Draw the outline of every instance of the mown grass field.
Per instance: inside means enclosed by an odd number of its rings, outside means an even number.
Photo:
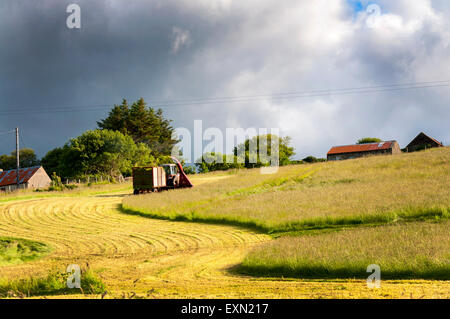
[[[131,185],[104,185],[93,188],[50,194],[26,193],[1,197],[0,208],[0,237],[41,243],[52,250],[31,260],[0,264],[0,297],[15,298],[29,297],[66,298],[449,298],[450,281],[433,279],[383,279],[381,289],[368,289],[365,279],[332,276],[280,276],[277,272],[263,273],[253,270],[251,275],[237,271],[239,266],[266,255],[285,263],[283,255],[265,253],[291,249],[298,260],[305,260],[319,250],[337,265],[347,266],[340,253],[320,248],[334,241],[333,236],[338,236],[342,242],[361,237],[375,247],[392,247],[391,253],[402,260],[410,253],[419,252],[434,261],[446,260],[442,250],[449,246],[447,217],[448,201],[448,149],[391,157],[312,165],[304,165],[282,168],[277,175],[265,176],[256,171],[223,172],[193,176],[194,189],[133,196]],[[69,291],[62,286],[65,270],[69,264],[77,264],[88,270],[87,285],[82,291]],[[387,237],[377,232],[399,226],[400,233],[421,235],[411,242],[417,249],[407,245],[397,251],[394,244],[372,243],[371,239]],[[390,217],[374,221],[364,219],[364,215]],[[369,261],[356,256],[351,261],[356,265]],[[437,232],[424,226],[443,227],[442,232]],[[267,199],[263,202],[245,203],[256,198]],[[299,248],[299,243],[306,243],[311,250]],[[431,244],[430,239],[439,239],[439,244]],[[133,211],[123,211],[122,203]],[[414,259],[408,259],[409,265],[414,265]],[[355,243],[347,253],[358,247]],[[296,204],[287,203],[294,197]],[[251,211],[252,204],[258,213]],[[327,190],[334,195],[326,196]]]

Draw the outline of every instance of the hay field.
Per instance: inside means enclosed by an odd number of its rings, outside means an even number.
[[[119,209],[122,197],[116,194],[109,196],[100,196],[42,199],[12,202],[0,205],[0,236],[22,237],[45,243],[53,248],[49,255],[33,261],[17,265],[0,266],[0,277],[4,280],[33,277],[43,277],[55,269],[62,271],[70,264],[77,263],[84,267],[87,263],[106,286],[108,293],[105,298],[139,297],[152,298],[347,298],[449,298],[450,283],[443,281],[408,280],[404,281],[383,281],[382,289],[368,289],[364,280],[294,280],[275,278],[258,278],[230,273],[229,268],[239,264],[254,247],[272,240],[269,236],[237,227],[156,220],[123,214]],[[46,297],[101,298],[101,295],[70,295]]]

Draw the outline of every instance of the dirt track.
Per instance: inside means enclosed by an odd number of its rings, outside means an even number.
[[[449,298],[450,284],[446,282],[430,281],[382,281],[382,289],[368,289],[364,281],[333,280],[296,280],[262,279],[233,275],[227,270],[239,262],[254,245],[270,240],[269,236],[230,226],[165,221],[123,214],[118,209],[122,197],[118,195],[72,198],[56,198],[11,202],[0,206],[0,236],[9,236],[37,240],[48,244],[54,249],[51,254],[36,261],[14,266],[0,267],[0,277],[16,278],[30,275],[45,274],[52,269],[64,270],[67,265],[75,263],[83,267],[87,264],[101,277],[108,288],[109,296],[117,297],[134,293],[148,298],[203,298],[339,298],[344,297],[369,298],[392,297],[411,298]]]

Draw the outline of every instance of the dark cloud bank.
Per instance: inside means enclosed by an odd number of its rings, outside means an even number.
[[[20,126],[25,146],[35,148],[40,156],[87,129],[95,128],[97,120],[105,116],[108,109],[102,106],[120,102],[124,97],[131,101],[143,96],[149,102],[158,100],[197,99],[207,97],[249,96],[284,92],[371,86],[383,84],[450,80],[450,11],[445,1],[438,1],[379,1],[382,12],[376,27],[368,28],[366,12],[353,12],[347,1],[209,1],[205,0],[191,1],[76,1],[82,9],[82,27],[78,30],[66,28],[66,7],[71,1],[49,1],[3,0],[0,5],[0,132]],[[439,88],[350,95],[320,96],[298,99],[279,100],[268,98],[239,103],[184,105],[177,107],[163,107],[166,115],[174,120],[174,126],[192,128],[194,119],[203,119],[203,127],[279,127],[284,135],[290,135],[299,156],[308,155],[324,156],[331,145],[351,143],[362,136],[376,136],[386,139],[397,139],[403,146],[422,129],[446,143],[450,141],[448,126],[450,116],[449,87]],[[0,135],[0,153],[9,153],[14,147],[14,136]]]

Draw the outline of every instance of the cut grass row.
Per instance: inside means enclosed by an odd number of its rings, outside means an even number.
[[[395,225],[343,230],[339,232],[318,235],[294,237],[286,236],[259,247],[251,252],[235,270],[240,273],[257,276],[307,278],[366,278],[369,274],[365,271],[370,264],[380,265],[382,279],[429,279],[450,280],[450,238],[449,231],[450,221],[440,222],[420,222]]]
[[[149,217],[176,220],[229,224],[247,227],[268,233],[278,233],[364,225],[377,225],[407,220],[448,219],[450,212],[450,148],[444,148],[429,151],[396,156],[374,157],[342,162],[333,162],[305,165],[282,167],[276,175],[261,175],[258,170],[239,171],[228,179],[197,186],[192,189],[171,191],[159,194],[151,194],[126,197],[122,204],[123,211]]]

